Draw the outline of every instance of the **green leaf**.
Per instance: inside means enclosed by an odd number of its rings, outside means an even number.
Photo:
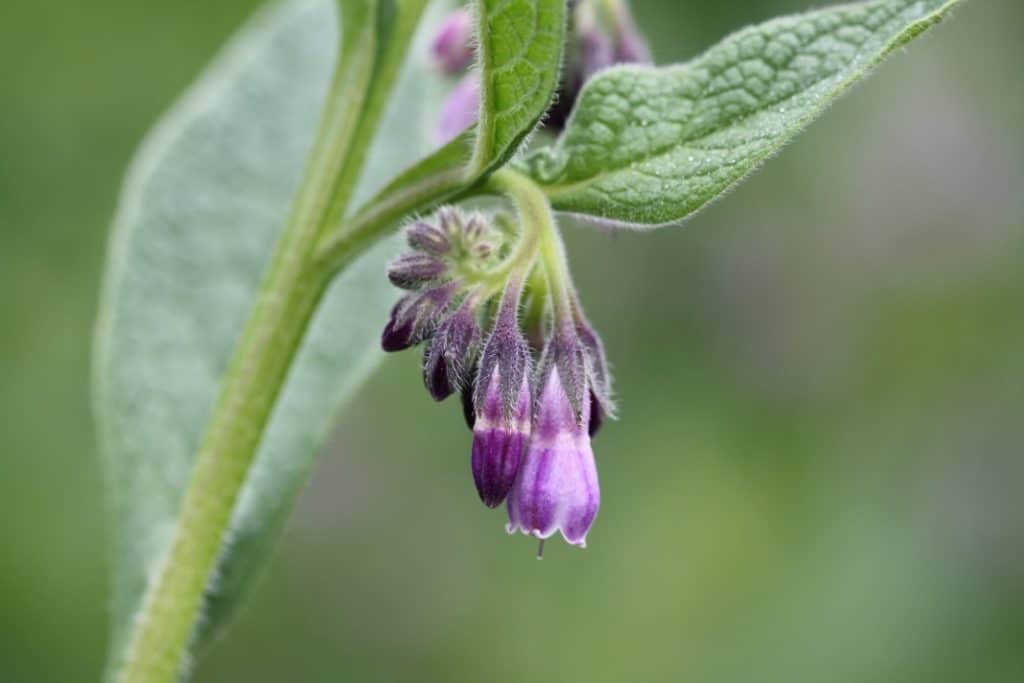
[[[640,227],[677,223],[735,184],[780,148],[886,56],[941,20],[958,0],[874,0],[785,17],[739,31],[687,64],[664,67],[618,67],[596,76],[585,87],[564,133],[552,147],[540,150],[525,162],[524,169],[542,184],[556,210],[593,217],[605,223]]]
[[[95,365],[95,411],[112,497],[116,543],[111,662],[118,661],[146,586],[167,548],[196,451],[228,363],[297,190],[333,71],[338,27],[333,0],[292,0],[271,6],[244,27],[144,143],[127,176],[115,221],[97,330]],[[219,625],[270,552],[284,520],[341,403],[349,398],[380,360],[379,333],[395,294],[383,274],[384,265],[397,249],[397,238],[375,246],[335,282],[321,307],[285,386],[234,515],[230,537],[211,592],[205,633]],[[420,63],[439,13],[433,10],[418,34],[373,148],[355,196],[372,197],[412,155],[426,151],[427,133],[440,84]],[[423,117],[408,117],[409,111],[427,112]]]
[[[565,38],[566,0],[479,0],[477,7],[479,46],[479,60],[481,67],[481,105],[476,144],[472,165],[472,175],[477,178],[507,161],[537,124],[550,105],[557,87]]]

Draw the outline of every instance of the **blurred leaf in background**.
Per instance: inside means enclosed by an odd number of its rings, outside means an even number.
[[[948,24],[848,96],[758,175],[681,229],[640,236],[572,229],[568,238],[576,279],[616,366],[623,417],[596,440],[605,502],[586,551],[554,545],[539,564],[528,541],[503,535],[503,514],[481,512],[469,475],[469,437],[452,405],[437,406],[412,386],[417,360],[391,359],[341,425],[301,501],[275,562],[235,626],[198,668],[199,681],[359,680],[822,681],[1005,681],[1024,671],[1024,521],[1018,495],[1024,484],[1024,218],[1024,92],[1019,85],[1024,7],[1012,0],[967,3]],[[0,50],[6,88],[0,114],[0,409],[0,605],[0,681],[94,681],[101,670],[106,633],[108,535],[88,404],[88,348],[107,231],[122,173],[142,134],[259,2],[236,0],[48,5],[18,0],[3,5]],[[807,8],[794,0],[683,3],[676,0],[634,0],[660,62],[684,60],[744,24]]]

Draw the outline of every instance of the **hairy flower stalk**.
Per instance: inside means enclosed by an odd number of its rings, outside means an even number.
[[[466,420],[473,433],[470,462],[474,483],[481,501],[491,509],[507,501],[509,533],[519,531],[543,541],[559,531],[570,544],[582,547],[599,508],[600,494],[591,440],[605,417],[614,417],[610,377],[602,341],[585,316],[572,283],[563,245],[546,201],[525,178],[504,170],[490,182],[520,205],[518,224],[505,213],[489,219],[477,214],[466,217],[449,207],[439,210],[435,223],[419,221],[406,230],[410,251],[396,258],[388,273],[392,283],[410,291],[395,307],[381,339],[385,350],[399,350],[425,341],[424,384],[435,401],[460,392]]]

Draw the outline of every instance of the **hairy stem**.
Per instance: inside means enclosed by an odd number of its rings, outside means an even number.
[[[305,177],[248,322],[233,357],[199,451],[170,547],[153,577],[137,616],[131,640],[116,670],[119,683],[167,683],[178,678],[186,667],[189,644],[201,615],[205,595],[225,543],[233,511],[276,402],[317,307],[333,276],[361,250],[348,248],[331,270],[313,258],[319,237],[343,215],[395,77],[424,1],[405,3],[409,11],[396,22],[397,30],[389,36],[394,43],[381,48],[378,3],[372,2],[339,4],[347,10],[343,45]]]
[[[507,196],[517,205],[525,234],[530,235],[539,243],[540,255],[544,266],[554,314],[557,320],[567,319],[571,312],[571,283],[565,249],[549,202],[543,190],[531,179],[517,172],[506,168],[495,172],[488,180],[487,189]]]

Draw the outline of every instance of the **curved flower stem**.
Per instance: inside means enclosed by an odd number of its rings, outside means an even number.
[[[524,233],[523,240],[529,239],[534,240],[540,254],[544,267],[555,320],[560,323],[571,319],[572,285],[564,245],[548,199],[543,190],[528,177],[509,169],[501,169],[490,177],[486,189],[506,195],[515,203],[519,211]]]

